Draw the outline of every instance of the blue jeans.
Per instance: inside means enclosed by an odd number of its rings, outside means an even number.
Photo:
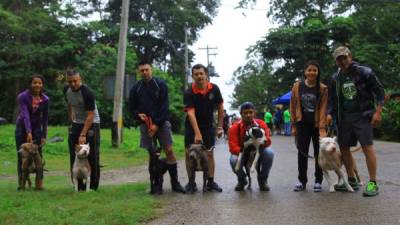
[[[285,123],[284,124],[284,135],[289,136],[291,135],[291,123],[289,122]]]
[[[260,185],[261,184],[267,181],[269,174],[271,168],[273,163],[274,153],[272,149],[270,148],[265,148],[261,153],[260,155],[259,162],[261,165],[261,169],[258,175],[258,179]],[[232,154],[230,158],[230,164],[233,171],[237,176],[238,180],[238,182],[243,182],[246,178],[244,171],[242,166],[237,173],[235,170],[236,163],[238,159],[238,155],[234,155]]]

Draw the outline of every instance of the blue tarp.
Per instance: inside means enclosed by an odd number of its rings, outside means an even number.
[[[291,95],[291,91],[290,91],[285,94],[273,100],[272,103],[273,105],[282,104],[289,104],[290,102]]]

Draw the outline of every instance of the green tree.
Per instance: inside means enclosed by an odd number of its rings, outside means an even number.
[[[130,44],[134,47],[139,58],[145,58],[149,60],[153,60],[155,64],[175,75],[179,75],[183,78],[184,72],[184,29],[186,29],[188,34],[188,44],[191,45],[198,37],[198,31],[211,23],[212,19],[216,14],[216,10],[219,5],[219,0],[201,0],[197,1],[187,0],[136,0],[130,2],[129,27],[128,39]],[[106,20],[109,27],[112,27],[119,23],[121,0],[111,0],[105,9],[109,14]],[[115,34],[113,42],[117,41]],[[192,59],[193,55],[191,52],[190,56]]]

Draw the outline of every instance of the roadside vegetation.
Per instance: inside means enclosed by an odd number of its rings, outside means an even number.
[[[73,189],[69,177],[61,176],[50,176],[45,174],[45,191],[27,190],[23,192],[17,191],[16,168],[16,152],[13,125],[0,126],[0,219],[2,225],[19,224],[23,225],[54,224],[137,224],[143,221],[149,220],[157,216],[158,209],[162,207],[158,200],[147,193],[148,183],[101,186],[99,190],[86,193],[76,193]],[[146,164],[148,156],[146,151],[139,148],[139,130],[133,129],[124,129],[124,143],[118,148],[112,148],[110,129],[101,129],[101,148],[100,159],[104,170],[124,168]],[[69,156],[67,142],[67,126],[50,126],[48,138],[57,137],[63,137],[63,142],[47,143],[44,148],[45,168],[51,172],[69,172]],[[175,148],[179,159],[183,157],[183,136],[174,134]]]

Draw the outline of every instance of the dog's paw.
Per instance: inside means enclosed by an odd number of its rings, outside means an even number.
[[[329,192],[332,193],[336,192],[334,186],[332,186],[329,188]]]

